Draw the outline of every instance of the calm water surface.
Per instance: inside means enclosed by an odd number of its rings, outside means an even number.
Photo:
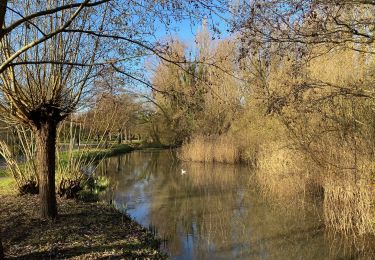
[[[245,166],[217,164],[181,163],[177,161],[172,151],[136,151],[132,153],[106,159],[97,167],[97,174],[109,177],[111,185],[105,197],[113,202],[118,209],[127,213],[137,221],[154,232],[163,239],[162,248],[173,259],[354,259],[350,252],[335,248],[324,233],[320,217],[319,206],[312,203],[303,204],[290,201],[274,203],[270,197],[266,198],[261,191],[251,170]],[[182,168],[187,174],[181,174]]]

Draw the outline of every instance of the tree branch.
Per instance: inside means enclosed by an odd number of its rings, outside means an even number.
[[[112,0],[103,0],[91,3],[90,2],[89,4],[90,0],[88,1],[86,0],[86,1],[78,3],[65,5],[61,6],[51,9],[49,9],[34,13],[23,18],[13,23],[9,26],[4,29],[0,35],[0,39],[6,34],[10,32],[17,27],[25,22],[27,22],[32,19],[38,17],[56,13],[61,11],[78,7],[80,8],[85,7],[91,7],[96,6]],[[1,9],[0,9],[1,15],[3,14]],[[5,8],[6,6],[6,0],[5,2]],[[3,8],[3,6],[0,6],[0,8]],[[3,3],[5,1],[2,1],[2,5]],[[5,10],[4,12],[4,17],[5,15]]]
[[[8,68],[10,63],[20,55],[28,50],[33,47],[41,43],[46,41],[56,35],[64,31],[72,22],[75,19],[85,6],[90,0],[86,0],[85,2],[81,4],[81,5],[75,13],[71,16],[67,22],[58,29],[45,36],[34,41],[24,46],[20,49],[14,53],[5,61],[1,64],[0,69],[0,73],[1,73],[5,72],[3,71]]]
[[[7,1],[9,0],[2,0],[0,3],[0,28],[1,34],[0,32],[0,37],[1,39],[4,32],[3,28],[5,19],[6,10],[7,6]]]
[[[130,74],[120,69],[113,64],[111,64],[111,67],[117,72],[126,76],[143,84],[153,90],[160,93],[167,94],[168,94],[168,92],[160,90],[156,88],[151,84],[141,79],[137,78]]]

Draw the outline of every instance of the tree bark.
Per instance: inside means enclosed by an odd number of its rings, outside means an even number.
[[[127,130],[128,129],[124,128],[124,140],[127,141],[128,141]]]
[[[0,39],[2,39],[5,35],[4,28],[3,30],[4,25],[6,12],[7,8],[7,4],[8,0],[2,0],[0,3]]]
[[[122,142],[122,129],[119,129],[118,132],[118,144],[121,144]]]
[[[105,133],[105,137],[104,148],[107,149],[108,148],[108,144],[109,134],[107,133]]]
[[[55,189],[55,163],[56,157],[55,153],[56,145],[56,132],[57,124],[51,120],[51,121],[45,120],[47,121],[40,124],[36,131],[37,145],[37,168],[39,176],[39,185],[40,207],[40,214],[42,218],[51,218],[53,219],[57,217],[57,207]]]
[[[1,234],[0,237],[0,260],[3,260],[4,258],[4,254],[1,238]]]

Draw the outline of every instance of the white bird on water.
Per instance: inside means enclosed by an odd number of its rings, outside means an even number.
[[[183,169],[181,169],[181,175],[187,174],[185,173],[187,172]]]

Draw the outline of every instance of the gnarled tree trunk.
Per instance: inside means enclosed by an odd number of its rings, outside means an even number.
[[[57,207],[55,189],[55,161],[56,157],[55,153],[56,145],[56,134],[57,124],[53,118],[49,118],[52,120],[45,120],[39,123],[35,131],[36,136],[37,164],[37,169],[39,177],[39,185],[40,207],[40,214],[42,218],[56,218],[57,214]]]

